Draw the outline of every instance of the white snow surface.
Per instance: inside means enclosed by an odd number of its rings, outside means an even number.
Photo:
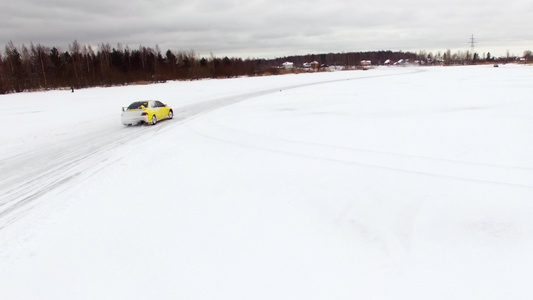
[[[503,65],[496,69],[491,66],[398,68],[168,83],[162,84],[0,95],[0,118],[3,124],[0,143],[0,299],[532,299],[533,257],[533,68],[519,65]],[[176,118],[151,126],[123,127],[120,123],[120,108],[140,99],[158,99],[174,108]]]

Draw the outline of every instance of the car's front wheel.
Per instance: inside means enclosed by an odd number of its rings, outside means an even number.
[[[151,125],[156,125],[157,121],[157,117],[154,115],[152,116]]]
[[[168,114],[168,119],[172,119],[173,117],[173,112],[171,109]]]

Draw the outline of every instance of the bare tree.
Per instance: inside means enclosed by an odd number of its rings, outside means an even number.
[[[35,65],[38,70],[39,68],[40,76],[38,77],[42,77],[44,89],[48,89],[47,70],[51,64],[50,59],[46,54],[51,51],[41,44],[37,44],[37,46],[31,44],[32,60],[32,64]]]
[[[69,46],[70,50],[70,55],[72,59],[72,63],[74,75],[76,80],[76,85],[79,86],[80,84],[80,79],[81,75],[80,70],[80,66],[81,48],[77,40],[73,40],[75,41]]]

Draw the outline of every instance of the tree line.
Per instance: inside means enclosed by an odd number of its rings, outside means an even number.
[[[255,61],[247,61],[237,58],[217,58],[213,56],[198,58],[194,51],[167,51],[163,54],[157,45],[155,48],[141,46],[137,49],[132,49],[119,45],[112,47],[108,44],[99,44],[96,51],[89,45],[82,46],[76,41],[69,46],[68,51],[62,51],[55,47],[50,48],[39,44],[35,45],[17,47],[11,42],[6,45],[4,55],[0,54],[0,94],[16,92],[65,88],[83,88],[87,87],[120,85],[147,82],[159,82],[170,80],[228,77],[243,75],[252,75],[255,67]]]
[[[385,51],[315,54],[266,59],[218,58],[212,54],[208,57],[199,57],[194,50],[184,51],[161,51],[157,45],[153,48],[144,46],[134,49],[119,44],[113,48],[107,43],[98,45],[96,49],[89,45],[81,45],[75,40],[65,52],[56,47],[47,47],[40,44],[27,46],[23,45],[18,47],[11,42],[6,45],[4,54],[0,54],[0,94],[16,92],[68,88],[80,88],[154,82],[163,82],[169,80],[190,80],[206,78],[217,78],[241,76],[258,76],[268,74],[278,74],[284,72],[280,67],[283,62],[290,61],[299,66],[307,62],[317,61],[321,66],[358,66],[362,60],[370,60],[375,64],[381,64],[388,60],[400,60],[423,61],[428,64],[440,60],[450,63],[468,60],[468,55],[452,55],[449,51],[438,55],[429,54],[422,51],[418,53]]]

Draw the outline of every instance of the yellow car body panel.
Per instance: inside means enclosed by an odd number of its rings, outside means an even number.
[[[166,119],[173,119],[173,113],[172,108],[156,100],[146,100],[144,101],[138,101],[133,103],[127,108],[123,108],[123,111],[121,117],[123,125],[127,126],[145,123],[148,124],[156,124],[158,121]]]

